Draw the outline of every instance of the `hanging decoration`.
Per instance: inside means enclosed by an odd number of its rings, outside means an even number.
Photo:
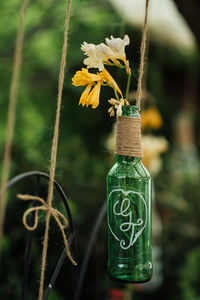
[[[90,104],[94,110],[99,105],[100,87],[106,85],[114,89],[115,98],[107,100],[111,105],[108,111],[110,116],[114,116],[116,110],[117,120],[116,155],[116,162],[107,175],[107,206],[108,228],[108,273],[113,280],[124,282],[147,282],[152,276],[152,243],[151,238],[152,224],[151,197],[152,183],[151,176],[144,166],[142,162],[141,133],[140,105],[142,93],[142,82],[144,70],[144,62],[146,41],[148,10],[149,0],[146,0],[146,6],[144,28],[141,46],[141,57],[136,101],[136,105],[130,106],[128,99],[131,76],[131,70],[125,52],[125,48],[130,42],[129,38],[126,34],[123,39],[110,37],[110,39],[106,38],[106,44],[102,43],[98,45],[90,44],[84,42],[81,48],[87,56],[84,62],[88,69],[83,68],[81,71],[77,71],[72,80],[74,86],[86,86],[78,104],[88,107]],[[126,70],[127,76],[127,86],[124,96],[118,85],[105,68],[107,65],[117,67]],[[94,73],[87,72],[91,68],[98,68],[100,72]]]
[[[118,117],[117,124],[116,151],[116,162],[107,175],[108,229],[108,272],[111,278],[118,281],[127,282],[147,282],[152,276],[152,239],[151,235],[152,227],[151,195],[152,185],[151,177],[149,173],[142,163],[141,134],[140,124],[141,122],[139,112],[142,93],[142,81],[144,70],[144,63],[146,40],[147,27],[148,7],[149,1],[147,0],[146,5],[144,28],[141,49],[141,58],[136,102],[136,106],[126,107],[122,107],[122,116]]]
[[[129,282],[147,282],[152,276],[152,268],[151,219],[151,177],[149,173],[142,163],[141,136],[140,127],[140,117],[137,106],[122,106],[122,116],[118,117],[117,124],[116,151],[116,162],[107,175],[107,194],[108,238],[108,271],[111,278],[118,281]]]

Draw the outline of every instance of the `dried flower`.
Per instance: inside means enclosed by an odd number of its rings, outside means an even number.
[[[116,113],[117,117],[122,115],[122,106],[126,105],[130,105],[128,101],[127,100],[122,98],[119,100],[117,100],[113,98],[109,99],[108,102],[112,105],[110,109],[109,107],[108,113],[110,113],[110,116],[114,116],[115,115],[115,111],[116,109]],[[112,115],[111,113],[112,111]]]
[[[112,98],[108,100],[109,103],[114,106],[119,104],[121,102],[113,98]]]
[[[108,110],[108,112],[110,116],[110,117],[114,116],[115,112],[114,111],[114,107],[112,105]]]

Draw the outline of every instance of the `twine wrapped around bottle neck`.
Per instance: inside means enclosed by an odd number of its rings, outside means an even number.
[[[141,135],[141,130],[140,125],[141,121],[140,117],[132,118],[134,117],[124,116],[120,116],[117,120],[116,141],[116,149],[115,153],[119,155],[129,156],[134,157],[142,157]]]

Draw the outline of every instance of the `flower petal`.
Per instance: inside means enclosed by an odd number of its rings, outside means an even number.
[[[130,40],[127,34],[126,36],[125,34],[124,39],[117,38],[113,38],[113,36],[112,35],[110,39],[106,38],[106,42],[108,46],[112,51],[114,54],[115,58],[122,59],[122,60],[126,60],[125,47],[127,45],[129,45],[130,41]]]
[[[128,35],[124,35],[124,39],[117,38],[113,38],[111,35],[111,39],[106,38],[106,41],[107,45],[103,43],[99,44],[100,45],[89,44],[85,42],[81,45],[81,49],[84,53],[84,54],[88,56],[89,57],[84,60],[84,64],[88,67],[86,68],[98,68],[100,72],[101,71],[103,70],[105,64],[111,59],[115,65],[120,66],[120,63],[116,60],[118,59],[123,60],[126,65],[126,61],[125,46],[129,44],[130,42]]]
[[[104,67],[103,62],[105,58],[105,55],[99,51],[99,50],[96,45],[92,44],[87,44],[89,43],[84,42],[81,47],[81,50],[85,52],[83,53],[89,57],[84,60],[84,64],[88,67],[86,68],[97,68],[101,71]]]
[[[85,106],[86,105],[88,100],[88,96],[90,92],[92,86],[90,83],[85,89],[80,98],[79,105],[82,104],[80,105]]]
[[[92,91],[91,91],[87,100],[87,106],[90,105],[92,105],[92,107],[94,110],[97,106],[98,108],[99,103],[100,91],[101,86],[101,82],[98,82],[94,87]]]
[[[103,70],[104,66],[104,65],[102,61],[102,60],[95,59],[92,57],[87,57],[89,58],[84,59],[83,63],[86,65],[88,69],[91,68],[95,68],[99,69],[99,71]]]
[[[101,52],[104,59],[104,60],[108,60],[110,58],[114,57],[114,53],[113,52],[108,46],[103,43],[100,44],[96,46],[99,51],[100,52]]]
[[[115,88],[118,93],[123,97],[122,93],[117,84],[113,78],[108,71],[104,68],[101,73],[98,74],[101,75],[103,80],[109,84],[112,88]]]
[[[99,75],[91,73],[90,74],[86,68],[82,68],[82,70],[77,71],[73,78],[72,79],[72,84],[75,86],[83,86],[89,84],[94,84],[96,80],[97,81],[101,80],[101,77]]]

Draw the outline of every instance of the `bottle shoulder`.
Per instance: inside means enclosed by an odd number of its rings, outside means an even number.
[[[141,160],[140,161],[124,162],[115,162],[115,163],[108,173],[108,177],[119,177],[123,178],[127,177],[132,178],[146,178],[150,179],[151,177],[150,173],[149,172],[143,164]]]

